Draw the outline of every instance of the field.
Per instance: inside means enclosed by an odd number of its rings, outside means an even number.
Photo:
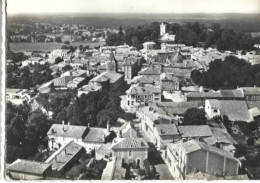
[[[46,51],[51,51],[55,49],[61,48],[64,44],[62,43],[57,43],[53,42],[51,43],[9,43],[10,49],[11,51],[16,52],[33,51],[39,50]],[[89,43],[83,42],[79,42],[75,43],[71,43],[68,45],[66,46],[77,46],[82,45],[84,46],[89,45],[90,48],[98,47],[106,44],[104,43],[106,42],[87,42]]]

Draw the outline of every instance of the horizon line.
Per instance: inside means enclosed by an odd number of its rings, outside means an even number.
[[[194,12],[184,13],[186,12],[180,13],[176,13],[166,12],[162,13],[156,12],[152,13],[154,12],[149,13],[147,12],[103,12],[105,13],[99,12],[50,12],[37,12],[29,13],[25,12],[17,13],[10,13],[6,12],[6,14],[7,16],[12,15],[49,15],[58,14],[62,15],[67,14],[132,14],[130,15],[139,14],[166,14],[164,15],[171,14],[205,14],[212,14],[216,15],[227,14],[253,14],[257,15],[258,13],[260,16],[260,12],[256,13],[240,12],[232,12],[212,13]]]

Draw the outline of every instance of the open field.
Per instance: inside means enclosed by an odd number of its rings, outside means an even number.
[[[16,52],[33,51],[40,50],[47,51],[51,51],[55,49],[61,48],[64,43],[57,43],[53,42],[51,43],[9,43],[10,49],[11,51]],[[105,45],[105,42],[78,42],[76,43],[71,43],[68,45],[66,46],[77,46],[81,45],[85,46],[89,45],[90,48],[92,48],[100,46]]]

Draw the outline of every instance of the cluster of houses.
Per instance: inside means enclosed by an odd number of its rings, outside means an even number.
[[[254,123],[260,117],[260,87],[242,87],[234,89],[222,89],[217,91],[193,85],[189,75],[193,69],[206,70],[210,62],[216,59],[224,59],[226,55],[234,54],[229,52],[221,53],[214,49],[204,50],[200,48],[189,47],[179,44],[173,44],[176,36],[166,33],[166,24],[162,23],[160,30],[161,49],[154,49],[155,42],[145,42],[141,51],[127,45],[100,47],[99,51],[91,48],[85,51],[77,50],[73,53],[60,49],[52,51],[46,61],[53,65],[49,68],[53,71],[54,79],[37,87],[38,93],[48,93],[54,90],[76,90],[78,98],[83,94],[87,95],[91,92],[108,91],[106,92],[118,91],[127,85],[129,86],[125,93],[125,110],[134,110],[137,118],[136,122],[130,121],[124,121],[120,127],[111,127],[108,122],[107,128],[100,128],[88,126],[76,126],[68,124],[53,124],[47,133],[48,141],[48,149],[54,153],[43,162],[19,159],[7,166],[9,176],[14,179],[44,179],[65,178],[64,174],[75,160],[80,159],[82,154],[95,152],[94,160],[107,160],[107,164],[102,174],[102,180],[121,180],[129,178],[129,166],[132,171],[139,168],[147,169],[144,162],[151,158],[151,151],[158,151],[165,163],[173,179],[188,180],[197,177],[204,179],[236,179],[248,179],[246,175],[239,175],[239,170],[241,166],[241,161],[235,157],[237,141],[230,134],[224,124],[214,122],[213,117],[219,117],[221,121],[226,117],[231,121],[230,125],[241,122]],[[202,125],[184,125],[182,121],[184,114],[189,108],[198,108],[204,110],[209,123]],[[26,101],[32,103],[34,97],[29,95],[29,90],[7,89],[6,94],[7,101],[20,104]],[[60,63],[54,62],[56,57],[60,57],[64,60]],[[69,71],[61,70],[68,65],[72,67]],[[176,97],[181,100],[175,102]],[[155,148],[151,149],[151,143]],[[88,80],[89,76],[93,77]]]

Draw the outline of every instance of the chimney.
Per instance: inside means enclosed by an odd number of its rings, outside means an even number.
[[[87,127],[90,128],[90,123],[89,124],[88,122]]]
[[[108,120],[107,123],[107,131],[110,132],[110,125]]]
[[[68,126],[70,126],[70,122],[68,122]]]
[[[63,131],[65,130],[64,127],[64,121],[62,121],[62,125]]]

